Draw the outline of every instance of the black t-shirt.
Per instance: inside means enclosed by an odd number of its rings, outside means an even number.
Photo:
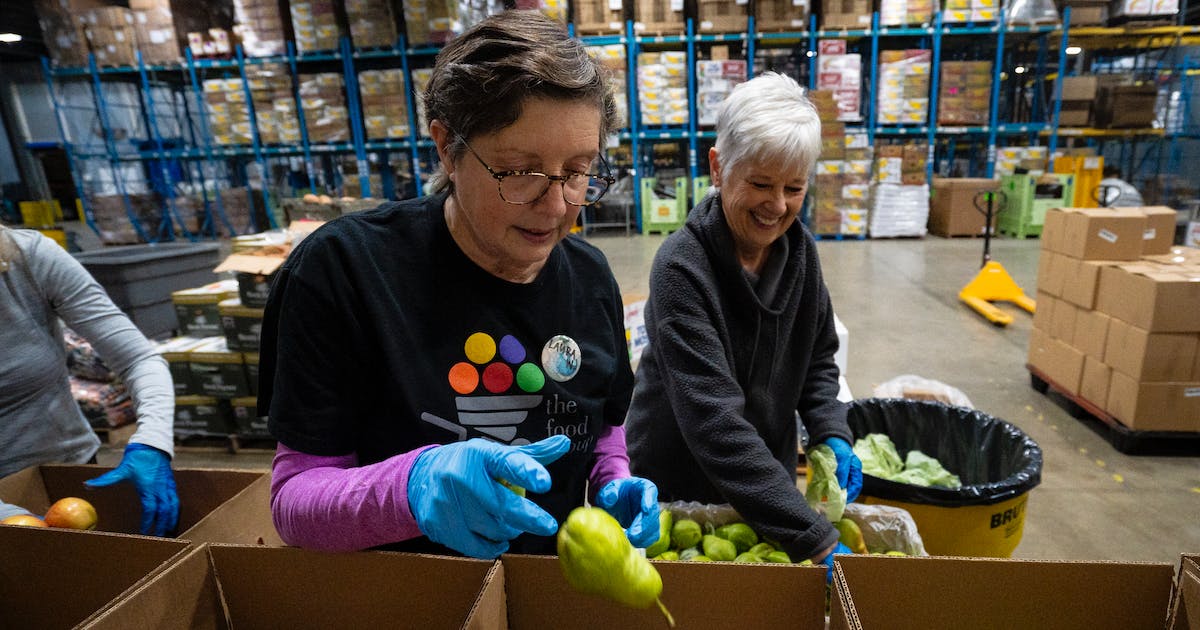
[[[582,504],[596,439],[604,423],[618,425],[624,421],[632,390],[620,292],[606,260],[596,248],[573,236],[560,242],[533,283],[515,284],[489,274],[464,255],[450,235],[443,213],[444,195],[394,203],[334,220],[307,237],[293,252],[274,281],[263,321],[259,409],[269,410],[269,430],[280,443],[302,452],[326,457],[354,453],[363,466],[421,447],[480,437],[517,445],[564,433],[573,440],[572,451],[548,466],[554,485],[549,493],[529,496],[562,523],[571,509]],[[513,543],[512,551],[553,553],[553,539],[524,536]],[[423,538],[389,548],[444,551]]]

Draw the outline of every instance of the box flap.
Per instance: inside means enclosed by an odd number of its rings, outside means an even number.
[[[736,628],[751,630],[780,627],[781,622],[796,630],[823,630],[825,626],[825,568],[799,565],[671,562],[653,561],[664,584],[661,600],[674,616],[678,628]],[[661,630],[667,625],[657,606],[642,610],[629,608],[600,597],[579,593],[566,582],[556,556],[505,555],[501,557],[504,570],[509,622],[511,630],[536,630],[555,628],[610,630],[614,628]]]
[[[508,630],[508,624],[507,603],[505,593],[505,578],[504,567],[500,562],[496,562],[488,573],[485,583],[464,625],[464,630]]]
[[[127,630],[133,628],[153,628],[159,630],[227,630],[230,626],[224,611],[215,573],[212,569],[207,547],[202,545],[192,547],[167,567],[145,580],[123,595],[113,606],[95,615],[80,626],[80,630]]]
[[[0,527],[0,569],[0,626],[7,628],[71,628],[112,605],[121,594],[162,568],[166,563],[189,547],[187,542],[166,539],[47,528],[34,528],[4,525]]]
[[[1021,628],[1043,628],[1097,630],[1161,627],[1166,618],[1174,570],[1170,564],[1138,563],[1006,560],[976,558],[860,556],[849,555],[838,558],[859,628],[889,628],[895,630],[942,628],[971,628],[975,630]]]
[[[229,271],[255,274],[260,275],[269,275],[277,270],[286,260],[286,255],[258,255],[243,253],[229,255],[213,272],[224,272]]]

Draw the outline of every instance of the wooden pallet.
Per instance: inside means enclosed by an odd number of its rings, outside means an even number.
[[[1200,455],[1200,432],[1170,431],[1148,431],[1131,429],[1099,406],[1080,396],[1072,394],[1036,367],[1027,364],[1031,379],[1031,387],[1036,391],[1050,397],[1063,406],[1069,415],[1083,422],[1098,425],[1091,427],[1099,430],[1116,450],[1125,454],[1191,454]]]
[[[235,434],[206,434],[202,435],[175,436],[175,450],[181,452],[208,453],[214,453],[218,452],[236,454],[245,452],[250,453],[274,452],[276,445],[274,438],[254,436],[243,436]]]

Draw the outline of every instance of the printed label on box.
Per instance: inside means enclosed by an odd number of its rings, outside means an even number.
[[[1107,229],[1102,229],[1097,232],[1098,237],[1110,243],[1116,243],[1118,239],[1118,235]]]
[[[1200,396],[1200,387],[1187,387],[1184,392],[1185,397],[1190,398]]]

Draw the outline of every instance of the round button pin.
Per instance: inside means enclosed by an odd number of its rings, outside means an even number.
[[[542,367],[548,377],[557,382],[565,382],[570,380],[578,373],[581,363],[581,352],[577,343],[569,337],[564,335],[557,335],[547,341],[542,349],[541,356]]]

